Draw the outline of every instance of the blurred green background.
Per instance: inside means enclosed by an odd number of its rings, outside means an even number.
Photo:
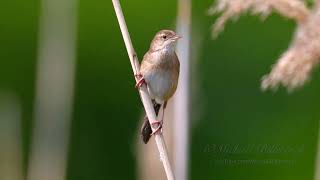
[[[302,88],[292,93],[287,93],[286,89],[281,88],[276,92],[263,92],[259,89],[261,77],[270,71],[270,67],[289,45],[295,26],[293,22],[274,14],[263,22],[258,17],[244,16],[235,23],[228,23],[226,29],[216,40],[212,40],[210,28],[216,17],[207,17],[206,12],[212,2],[211,0],[193,1],[192,14],[192,46],[191,51],[193,59],[191,80],[192,84],[190,159],[190,179],[199,180],[215,179],[278,180],[288,179],[295,180],[313,180],[320,110],[317,104],[320,99],[320,75],[318,70],[312,75],[312,80]],[[68,162],[67,180],[137,179],[137,163],[135,145],[142,107],[138,94],[135,88],[130,64],[111,1],[93,0],[79,0],[75,92]],[[30,150],[35,89],[35,85],[40,4],[40,0],[4,0],[0,8],[0,91],[8,91],[17,94],[22,104],[22,125],[24,174],[26,173]],[[147,50],[151,39],[158,30],[167,28],[175,29],[176,2],[165,0],[147,1],[137,0],[135,1],[122,1],[122,6],[133,43],[140,59]],[[270,153],[255,149],[248,150],[243,153],[224,152],[219,147],[234,147],[238,145],[242,147],[252,146],[256,148],[264,145],[295,149],[291,151],[278,151]],[[251,164],[225,163],[225,160],[240,160],[247,159],[259,162]],[[279,163],[262,164],[266,160],[282,161]],[[291,163],[282,163],[287,160]]]

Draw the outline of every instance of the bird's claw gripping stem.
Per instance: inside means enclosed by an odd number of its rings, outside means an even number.
[[[143,77],[141,73],[136,73],[138,74],[134,74],[135,77],[139,79]]]
[[[139,88],[144,84],[146,83],[145,79],[143,78],[142,74],[138,73],[140,74],[135,74],[135,78],[136,77],[139,79],[135,86],[135,88]]]
[[[163,122],[161,121],[155,121],[151,124],[152,126],[155,125],[157,126],[157,129],[152,132],[151,136],[159,132],[160,131],[162,131],[162,126]]]

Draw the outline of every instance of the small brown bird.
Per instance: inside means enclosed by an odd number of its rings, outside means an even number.
[[[162,105],[163,107],[163,114],[168,100],[172,97],[176,90],[178,83],[180,64],[177,56],[175,52],[175,45],[177,41],[181,36],[177,35],[174,31],[168,30],[162,30],[157,33],[151,43],[149,51],[145,54],[142,63],[141,62],[140,74],[137,75],[140,79],[136,86],[139,87],[146,83],[147,87],[153,103],[155,111],[157,116]],[[151,136],[162,128],[163,120],[159,120],[155,123],[158,127],[157,131],[152,132],[151,126],[146,115],[141,130],[142,138],[145,144],[148,142]]]

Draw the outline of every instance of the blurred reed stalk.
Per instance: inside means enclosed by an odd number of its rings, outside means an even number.
[[[306,1],[298,0],[217,0],[209,10],[209,14],[213,15],[218,13],[222,13],[213,26],[213,36],[216,37],[223,29],[228,20],[237,18],[242,14],[249,12],[255,15],[260,13],[264,19],[274,11],[285,17],[292,19],[297,23],[297,27],[291,43],[289,47],[278,60],[276,64],[272,68],[271,72],[262,78],[261,86],[263,90],[271,88],[274,89],[281,85],[287,87],[289,91],[302,86],[309,80],[312,72],[320,63],[320,0],[314,0],[314,5],[310,8],[306,5]],[[320,124],[318,130],[319,131],[315,170],[315,180],[320,180]]]
[[[192,4],[191,0],[178,0],[177,23],[177,33],[183,37],[179,43],[177,43],[177,54],[180,60],[180,72],[179,81],[176,94],[173,101],[174,105],[174,115],[172,121],[174,122],[174,126],[173,130],[174,134],[174,159],[176,176],[177,180],[188,180],[188,168],[189,146],[189,133],[190,111],[190,97],[189,99],[190,94],[189,90],[190,90],[190,50],[191,24],[191,14]]]
[[[273,67],[270,73],[262,78],[261,88],[264,90],[269,89],[276,89],[281,85],[285,86],[290,91],[304,85],[310,78],[312,72],[318,65],[320,61],[320,4],[319,0],[315,0],[315,4],[313,8],[308,8],[304,1],[298,0],[217,0],[209,10],[209,14],[213,15],[218,13],[222,13],[213,26],[213,36],[216,37],[223,29],[227,21],[231,19],[235,19],[246,12],[250,12],[255,15],[260,13],[263,19],[269,16],[272,12],[276,12],[285,17],[292,19],[298,24],[292,42],[287,50],[281,56]]]
[[[23,180],[22,161],[21,126],[21,105],[16,96],[10,93],[1,93],[0,96],[0,140],[1,144],[0,153],[0,180]]]
[[[134,75],[138,74],[139,73],[140,65],[137,56],[133,47],[129,33],[126,24],[122,10],[119,0],[112,0],[113,4],[119,24],[120,28],[125,44],[133,71]],[[160,160],[162,161],[167,177],[168,180],[174,180],[175,178],[173,172],[172,167],[169,161],[167,149],[163,136],[162,132],[160,131],[161,132],[155,134],[155,139],[160,156]],[[157,119],[152,103],[145,84],[143,86],[139,88],[140,97],[149,120],[150,124],[153,124],[156,120]],[[152,130],[154,131],[158,128],[152,126]],[[135,75],[135,79],[137,83],[139,80]]]
[[[67,160],[69,137],[73,102],[74,78],[76,50],[77,0],[42,0],[39,34],[38,55],[38,59],[35,106],[34,117],[34,125],[30,158],[28,169],[28,175],[27,179],[32,180],[62,180],[66,179]]]

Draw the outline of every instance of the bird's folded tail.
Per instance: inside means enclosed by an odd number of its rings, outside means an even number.
[[[148,119],[147,115],[145,116],[143,122],[144,120],[141,130],[141,136],[144,143],[147,144],[149,140],[151,137],[152,133],[152,129]],[[159,111],[161,107],[161,104],[156,103],[153,99],[153,104],[156,115],[157,117],[159,112]]]

